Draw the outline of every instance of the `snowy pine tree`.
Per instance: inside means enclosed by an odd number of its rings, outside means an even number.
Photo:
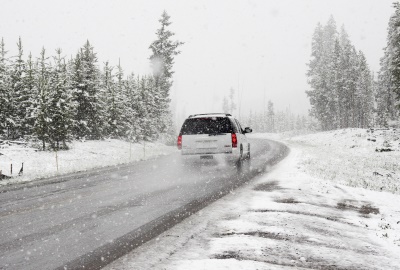
[[[74,61],[73,70],[71,78],[71,83],[73,90],[73,99],[76,104],[74,134],[79,138],[99,139],[103,137],[103,130],[105,119],[104,104],[101,97],[102,95],[99,85],[99,71],[97,67],[97,56],[88,40],[77,55]]]
[[[376,101],[377,105],[376,112],[376,123],[386,128],[391,120],[398,120],[400,113],[399,108],[400,100],[400,43],[400,34],[398,30],[400,23],[400,7],[399,3],[394,3],[395,13],[390,17],[388,28],[387,45],[384,50],[384,56],[382,57],[380,62],[381,66],[378,74],[378,78],[376,94]]]
[[[117,79],[116,83],[117,101],[117,107],[120,111],[119,115],[118,126],[118,136],[121,138],[125,138],[128,132],[131,128],[130,123],[130,119],[133,115],[132,114],[131,106],[129,105],[128,92],[127,86],[128,87],[127,81],[123,79],[124,73],[120,62],[117,67],[116,79]]]
[[[153,69],[153,76],[134,77],[133,73],[125,80],[122,66],[118,65],[116,73],[112,74],[112,69],[107,63],[102,74],[99,70],[97,64],[97,56],[88,40],[75,56],[67,64],[61,55],[61,49],[57,50],[53,66],[50,65],[44,48],[37,61],[33,61],[31,53],[24,62],[21,37],[17,43],[18,49],[18,55],[11,60],[7,58],[3,38],[0,45],[0,136],[11,139],[22,137],[37,137],[42,143],[42,149],[46,149],[47,142],[55,149],[66,147],[66,142],[73,136],[78,138],[99,139],[105,136],[109,136],[117,138],[127,138],[131,141],[148,140],[154,140],[162,133],[174,133],[169,106],[170,102],[169,92],[172,84],[174,57],[181,52],[176,49],[184,43],[170,40],[174,34],[168,29],[170,18],[165,11],[160,19],[161,27],[156,32],[157,38],[150,46],[152,53],[150,57]]]
[[[6,53],[3,39],[2,38],[1,47],[0,65],[1,79],[1,98],[4,102],[1,107],[4,121],[2,124],[4,128],[7,139],[15,139],[18,135],[17,130],[19,123],[17,116],[16,109],[16,100],[17,94],[15,93],[15,89],[20,89],[21,85],[21,75],[20,73],[22,68],[23,67],[19,66],[21,69],[19,69],[15,66],[13,62],[10,63],[9,59],[6,58]]]
[[[169,105],[170,101],[169,96],[170,89],[173,83],[172,78],[174,71],[173,72],[174,57],[180,53],[178,49],[184,42],[174,41],[170,40],[173,37],[174,33],[167,28],[171,25],[170,16],[164,11],[159,22],[161,23],[161,27],[156,31],[157,39],[151,43],[149,48],[153,51],[150,59],[153,71],[155,93],[156,97],[156,106],[159,108],[157,113],[153,116],[158,117],[161,122],[157,123],[160,133],[165,132],[171,121],[171,115],[169,109]]]
[[[34,133],[35,115],[34,115],[37,103],[36,102],[38,95],[38,91],[36,82],[37,70],[37,62],[32,61],[32,54],[30,53],[26,62],[26,67],[24,81],[24,104],[21,104],[22,110],[25,110],[25,117],[22,123],[22,130],[24,135],[31,135]]]
[[[48,136],[53,149],[58,150],[67,148],[66,142],[69,140],[72,132],[72,110],[73,106],[71,93],[69,89],[67,70],[64,58],[61,55],[61,48],[56,50],[57,55],[54,59],[55,63],[52,69],[50,76],[48,99],[49,106],[48,111],[49,116],[52,120],[48,122]],[[62,147],[60,147],[60,143],[62,143]]]
[[[5,49],[4,39],[2,37],[0,45],[0,105],[1,103],[0,110],[0,136],[8,137],[7,127],[10,121],[9,119],[10,115],[9,110],[9,93],[11,86],[11,80],[8,62],[8,60],[6,57],[7,52]]]
[[[17,124],[15,126],[15,137],[22,137],[31,133],[32,129],[31,123],[29,123],[29,119],[28,114],[32,104],[32,90],[24,84],[27,82],[26,78],[27,74],[26,65],[25,61],[22,59],[23,53],[23,49],[21,39],[20,37],[17,44],[18,48],[18,54],[13,64],[12,82],[12,86],[14,98],[14,120]]]
[[[367,127],[372,122],[373,116],[373,83],[371,74],[364,55],[360,51],[358,54],[351,42],[343,26],[339,35],[337,34],[335,20],[331,17],[326,26],[318,24],[313,36],[312,47],[312,56],[309,66],[308,76],[311,90],[307,91],[311,106],[311,115],[318,120],[322,130],[328,130],[340,128],[355,127]]]
[[[137,104],[137,111],[139,122],[140,131],[138,135],[138,139],[144,141],[149,141],[154,138],[154,135],[158,132],[155,130],[154,119],[152,116],[152,108],[154,105],[152,93],[151,88],[154,87],[148,77],[144,76],[138,80],[138,90],[139,92]]]
[[[106,120],[104,132],[107,136],[115,137],[118,129],[117,125],[117,121],[119,116],[117,106],[117,96],[115,86],[113,71],[113,66],[112,68],[107,61],[103,69],[102,78],[102,83],[101,87],[105,93],[106,111]]]
[[[394,3],[395,12],[391,19],[391,33],[389,33],[388,44],[389,49],[390,53],[389,59],[389,69],[391,80],[391,84],[393,88],[395,94],[396,103],[395,105],[399,111],[400,107],[400,34],[399,30],[400,24],[400,5],[399,1]],[[398,110],[395,115],[398,117]]]
[[[268,101],[267,110],[267,132],[275,132],[275,118],[274,105],[272,101],[270,100]]]
[[[360,50],[358,57],[359,62],[358,65],[358,79],[356,83],[355,102],[356,126],[360,128],[365,128],[370,127],[373,121],[374,97],[372,75],[370,71],[364,55]]]
[[[234,88],[231,87],[229,91],[229,103],[230,113],[233,114],[237,107],[235,102],[234,95],[235,97],[235,92]]]
[[[230,113],[230,108],[228,99],[225,95],[223,99],[222,109],[224,113]]]
[[[130,127],[130,118],[132,114],[132,107],[129,103],[128,97],[127,97],[129,90],[127,89],[128,85],[127,81],[123,79],[123,70],[120,64],[117,67],[117,71],[115,75],[113,73],[113,67],[110,67],[108,62],[106,62],[103,70],[101,87],[105,93],[106,115],[107,122],[104,131],[105,135],[115,138],[125,138]]]
[[[140,120],[138,114],[139,110],[139,99],[138,82],[136,79],[133,73],[128,76],[125,89],[126,91],[126,100],[127,102],[126,113],[128,116],[127,123],[128,121],[128,128],[126,132],[126,136],[130,142],[138,141],[140,139],[139,137],[142,132],[140,125]]]
[[[314,32],[312,40],[312,46],[311,59],[309,63],[309,69],[307,75],[309,78],[309,83],[312,89],[306,92],[310,100],[311,108],[310,112],[312,116],[316,117],[321,124],[323,130],[328,129],[328,125],[327,120],[330,118],[326,114],[327,95],[326,94],[327,81],[326,74],[325,70],[326,54],[324,47],[324,29],[322,25],[318,24]]]
[[[35,108],[34,114],[35,118],[34,130],[37,137],[42,143],[42,150],[46,150],[46,143],[49,139],[48,124],[51,120],[49,113],[49,106],[50,76],[51,71],[48,63],[48,59],[45,54],[45,49],[43,48],[41,52],[41,56],[39,60],[38,71],[36,77],[36,87],[38,90],[38,96],[36,97]]]

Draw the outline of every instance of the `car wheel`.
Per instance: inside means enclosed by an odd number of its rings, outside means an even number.
[[[236,167],[239,168],[243,167],[242,166],[243,160],[243,147],[244,146],[240,145],[240,155],[236,163]]]

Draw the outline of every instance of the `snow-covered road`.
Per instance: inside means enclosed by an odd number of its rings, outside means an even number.
[[[240,173],[228,166],[204,166],[200,168],[182,168],[178,154],[174,154],[136,163],[132,165],[124,165],[117,169],[102,169],[88,173],[79,173],[69,177],[55,178],[25,185],[0,188],[0,269],[53,269],[57,267],[71,269],[87,266],[84,269],[97,269],[105,265],[179,222],[192,213],[230,192],[256,175],[264,172],[268,166],[274,164],[283,157],[287,148],[281,144],[263,139],[253,139],[252,144],[252,155],[251,166]]]
[[[399,208],[400,196],[393,194],[346,186],[327,180],[311,176],[304,167],[304,159],[309,160],[305,155],[310,147],[303,142],[315,143],[315,136],[304,137],[301,144],[288,140],[291,150],[289,156],[275,167],[271,173],[262,175],[193,215],[181,223],[106,267],[105,270],[156,269],[184,270],[211,269],[400,269],[400,249],[398,243],[400,216]],[[333,139],[325,138],[324,143],[335,145],[336,136],[331,135]],[[350,138],[354,132],[347,132],[348,141],[354,144]],[[336,167],[339,173],[345,168]],[[345,170],[352,170],[352,166],[347,166]],[[326,159],[333,157],[328,152]],[[321,145],[318,151],[324,149]],[[343,154],[350,155],[350,151]]]

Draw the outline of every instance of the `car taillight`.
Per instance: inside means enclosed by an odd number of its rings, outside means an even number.
[[[179,135],[177,141],[177,146],[180,151],[182,148],[182,135]]]
[[[232,148],[237,148],[237,137],[235,133],[233,133],[231,134],[232,140]]]

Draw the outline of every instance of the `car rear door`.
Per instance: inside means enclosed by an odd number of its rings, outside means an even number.
[[[238,128],[238,133],[239,139],[240,137],[239,143],[243,145],[243,153],[247,153],[249,148],[247,138],[243,131],[243,130],[238,120],[236,118],[235,120],[236,124]]]
[[[201,154],[209,154],[228,153],[232,152],[232,148],[231,137],[232,127],[229,120],[225,117],[206,117],[202,118],[190,118],[186,120],[181,129],[182,143],[182,154],[186,155]]]

